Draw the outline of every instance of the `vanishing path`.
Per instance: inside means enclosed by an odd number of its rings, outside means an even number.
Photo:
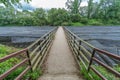
[[[80,78],[79,69],[77,68],[76,61],[75,61],[71,51],[70,51],[69,47],[67,43],[67,41],[65,37],[64,31],[63,31],[62,27],[59,27],[57,32],[56,33],[55,39],[52,46],[50,51],[49,54],[49,55],[45,64],[45,70],[43,74],[38,80],[82,80],[84,79]]]

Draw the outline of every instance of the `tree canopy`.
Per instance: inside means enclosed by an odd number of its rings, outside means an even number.
[[[48,10],[40,8],[36,8],[35,10],[29,11],[25,10],[21,11],[16,10],[18,9],[13,9],[15,8],[9,5],[12,4],[19,4],[20,0],[0,0],[0,3],[2,3],[10,7],[4,7],[0,6],[0,25],[14,25],[31,26],[37,26],[48,25],[55,26],[62,25],[66,26],[68,25],[72,26],[77,25],[77,26],[90,25],[108,25],[106,24],[113,25],[120,25],[120,0],[87,0],[88,5],[84,6],[81,6],[82,2],[86,1],[84,0],[67,0],[66,5],[67,9],[62,8],[64,9],[58,8],[60,9],[54,8]],[[27,2],[32,1],[30,0],[23,0]]]
[[[13,4],[17,4],[22,0],[0,0],[0,3],[2,3],[6,6]],[[26,2],[32,1],[30,0],[23,0]]]

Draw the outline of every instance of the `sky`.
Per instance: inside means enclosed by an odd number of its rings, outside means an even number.
[[[65,6],[65,2],[66,4],[67,0],[32,0],[30,3],[33,7],[38,8],[43,8],[47,9],[54,8],[66,8]],[[87,6],[87,2],[82,2],[81,6]]]

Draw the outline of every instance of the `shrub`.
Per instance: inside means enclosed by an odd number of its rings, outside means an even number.
[[[87,24],[88,23],[88,19],[86,18],[81,18],[80,22],[83,24]]]
[[[4,80],[14,80],[25,68],[26,67],[21,67],[17,69],[7,76]],[[24,78],[24,80],[25,80],[25,79]]]
[[[91,19],[90,21],[89,19],[89,24],[92,25],[99,26],[104,24],[102,22],[95,19]]]
[[[108,71],[103,67],[99,65],[92,65],[95,69],[99,71],[106,79],[111,80],[120,80],[114,76],[116,75],[113,75],[112,73],[108,73],[110,72]],[[93,78],[93,79],[89,76],[87,71],[82,63],[79,64],[81,64],[81,68],[82,68],[80,72],[80,73],[84,75],[84,77],[88,80],[94,80],[92,79],[99,80],[103,80],[91,70],[90,69],[89,73]],[[114,67],[113,68],[119,72],[120,72],[120,68],[119,65]]]
[[[71,17],[71,21],[74,22],[80,22],[81,18],[80,14],[72,14]]]
[[[116,19],[112,20],[114,19],[109,19],[107,24],[109,24],[120,25],[120,21]]]
[[[13,52],[20,50],[21,49],[17,49],[13,47],[10,47],[3,45],[0,44],[0,53],[1,55],[4,54],[6,55]],[[1,57],[1,56],[0,55],[0,57]],[[2,55],[2,57],[3,57],[3,56]]]
[[[78,22],[74,23],[72,23],[71,26],[84,26],[82,23]]]
[[[71,26],[71,22],[64,22],[60,25],[63,26]]]
[[[42,73],[43,72],[39,69],[37,69],[32,72],[29,71],[23,78],[23,79],[27,79],[34,80],[38,79],[39,77]]]
[[[5,54],[9,52],[9,50],[7,50],[5,46],[1,45],[0,46],[0,54]],[[0,55],[0,57],[1,57],[1,56]]]

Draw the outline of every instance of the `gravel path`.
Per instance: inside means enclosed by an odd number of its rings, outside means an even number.
[[[45,67],[45,72],[43,74],[38,80],[82,80],[84,79],[80,78],[79,73],[79,69],[77,67],[76,63],[72,54],[67,43],[67,41],[65,37],[64,31],[63,31],[62,27],[59,27],[59,28],[56,34],[55,39],[51,48],[49,55],[45,64],[46,68]]]

